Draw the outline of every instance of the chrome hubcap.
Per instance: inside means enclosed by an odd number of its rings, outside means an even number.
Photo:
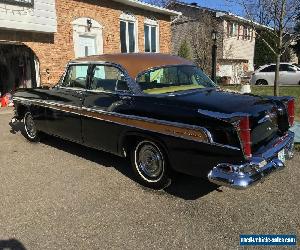
[[[25,118],[25,128],[27,133],[30,138],[34,138],[36,135],[36,131],[37,133],[34,121],[31,114],[27,114]]]
[[[162,176],[164,168],[164,162],[163,157],[161,153],[158,148],[153,145],[149,143],[145,143],[145,144],[140,145],[136,153],[138,170],[144,177],[157,180],[158,179]]]

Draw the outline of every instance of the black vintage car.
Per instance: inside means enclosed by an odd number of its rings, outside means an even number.
[[[38,141],[41,132],[59,137],[94,148],[106,151],[124,157],[129,156],[138,181],[147,186],[154,188],[161,188],[168,182],[171,171],[180,172],[196,176],[204,176],[214,183],[238,189],[244,189],[259,182],[272,172],[284,168],[286,160],[293,156],[294,134],[288,130],[294,122],[294,99],[290,97],[262,97],[249,94],[239,94],[221,90],[198,68],[187,60],[174,56],[159,54],[116,54],[81,58],[70,62],[61,80],[55,87],[48,89],[43,88],[20,90],[15,93],[14,98],[16,117],[24,121],[26,136],[30,141]]]

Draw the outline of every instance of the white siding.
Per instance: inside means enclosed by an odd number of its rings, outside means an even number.
[[[34,7],[28,7],[13,5],[5,3],[0,3],[0,28],[3,28],[13,30],[22,30],[27,31],[42,32],[53,33],[57,31],[57,23],[55,5],[55,0],[34,0]]]

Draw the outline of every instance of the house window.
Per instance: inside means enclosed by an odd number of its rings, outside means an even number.
[[[255,30],[253,29],[251,29],[251,40],[252,42],[255,37]]]
[[[248,31],[247,27],[243,26],[243,39],[246,40],[248,35]]]
[[[157,26],[153,26],[145,24],[144,26],[145,44],[145,52],[157,52]]]
[[[250,30],[248,27],[244,26],[243,29],[243,39],[246,40],[250,40],[251,39]]]
[[[146,18],[144,24],[144,38],[145,52],[153,52],[151,53],[159,52],[159,28],[158,23],[155,18]]]
[[[120,34],[121,52],[124,53],[129,53],[136,52],[137,50],[137,41],[136,22],[135,17],[129,14],[123,14],[121,15],[120,28]]]
[[[234,31],[235,27],[234,23],[228,22],[227,25],[227,31],[228,37],[230,37],[234,36]]]
[[[234,27],[234,36],[238,36],[239,34],[238,35],[239,29],[239,25],[236,23],[235,22],[233,29]]]

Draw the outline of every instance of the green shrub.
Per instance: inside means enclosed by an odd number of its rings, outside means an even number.
[[[186,59],[190,60],[191,58],[191,49],[189,43],[185,40],[183,40],[178,51],[178,56],[179,56]]]

